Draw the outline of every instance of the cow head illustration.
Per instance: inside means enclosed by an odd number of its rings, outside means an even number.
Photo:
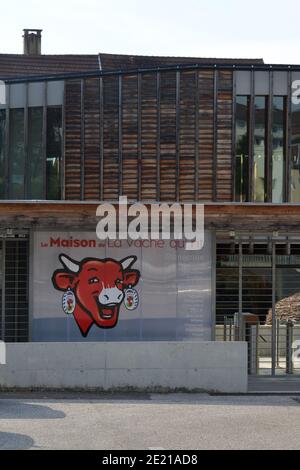
[[[87,336],[88,332],[94,323],[101,328],[114,328],[118,322],[120,307],[124,299],[126,288],[133,287],[138,283],[140,276],[140,271],[130,268],[137,260],[136,256],[130,256],[120,261],[108,258],[104,259],[90,258],[86,258],[79,262],[62,253],[59,257],[59,259],[64,269],[57,269],[53,274],[52,279],[53,286],[58,290],[66,292],[71,289],[75,297],[76,304],[73,314],[83,336]]]

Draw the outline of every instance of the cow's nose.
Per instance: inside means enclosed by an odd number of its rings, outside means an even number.
[[[121,299],[123,294],[121,292],[118,296],[118,300],[120,300]]]
[[[109,300],[109,296],[105,294],[104,295],[105,299],[108,300]]]

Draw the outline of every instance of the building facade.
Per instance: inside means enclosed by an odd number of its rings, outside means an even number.
[[[251,60],[150,57],[101,54],[93,56],[43,56],[35,44],[33,55],[28,44],[23,55],[0,55],[0,79],[5,83],[6,99],[0,106],[0,166],[1,288],[0,337],[7,342],[130,341],[202,341],[247,339],[249,347],[249,372],[278,374],[290,372],[292,343],[297,337],[300,316],[297,303],[300,287],[300,101],[297,94],[300,77],[300,66],[266,65],[261,59]],[[173,240],[160,242],[135,240],[102,242],[96,238],[96,210],[99,202],[106,201],[116,205],[123,194],[130,202],[156,203],[201,203],[205,205],[205,247],[199,252],[186,251],[183,245]],[[85,293],[94,284],[104,282],[100,275],[104,263],[110,263],[110,273],[116,270],[121,274],[109,281],[109,289],[118,289],[117,282],[122,282],[122,302],[103,303],[96,312],[78,292],[79,286],[86,282]],[[98,270],[98,277],[84,278],[86,269]],[[292,370],[297,373],[296,362]]]

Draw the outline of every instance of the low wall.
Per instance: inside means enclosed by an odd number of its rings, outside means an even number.
[[[196,342],[107,342],[105,343],[7,343],[6,366],[0,366],[0,388],[69,388],[115,390],[128,389],[153,391],[182,389],[190,391],[194,390],[228,392],[247,392],[247,358],[246,343]]]

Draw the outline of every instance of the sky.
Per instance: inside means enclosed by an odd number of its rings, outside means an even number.
[[[252,0],[248,1],[236,0],[94,0],[10,0],[2,6],[0,37],[0,53],[23,53],[22,33],[23,28],[34,28],[43,29],[42,46],[42,54],[96,54],[100,52],[126,54],[185,56],[196,57],[263,58],[268,63],[300,64],[300,29],[299,0]]]

